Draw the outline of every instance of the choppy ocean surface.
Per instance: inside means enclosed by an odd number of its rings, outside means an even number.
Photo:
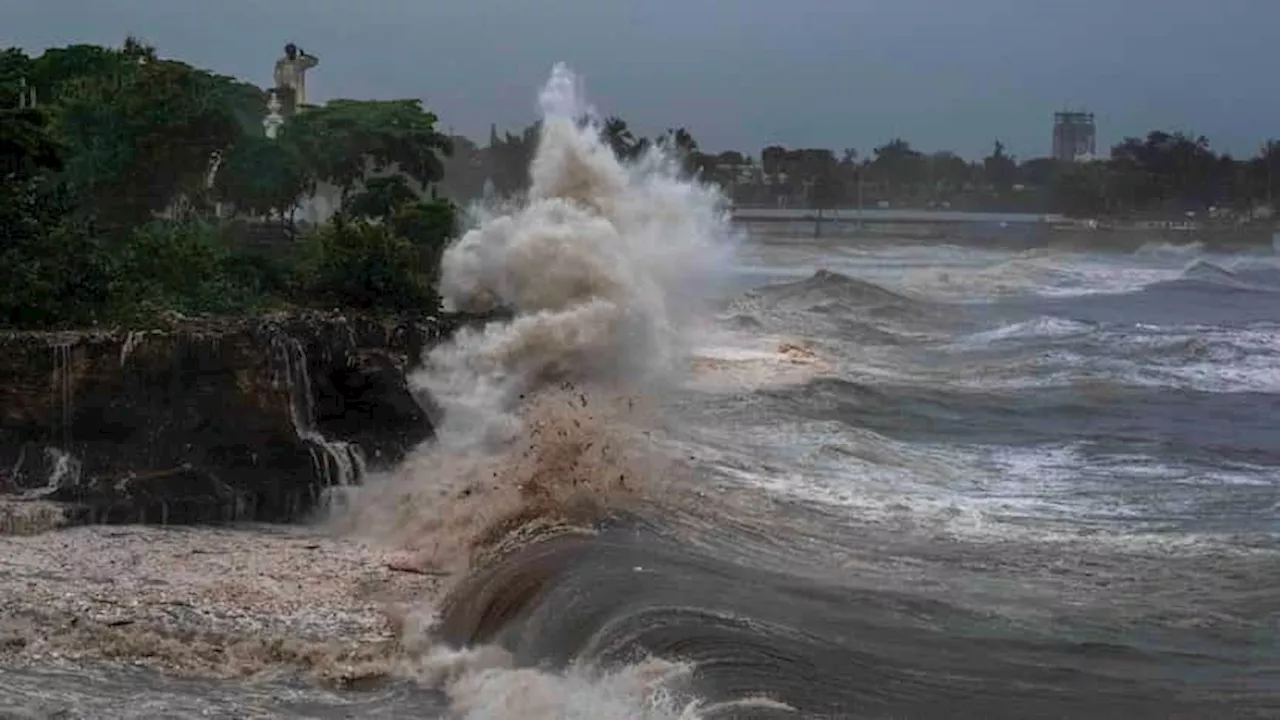
[[[180,576],[182,532],[136,544],[103,536],[97,542],[131,556],[102,566],[78,561],[106,555],[88,532],[50,555],[28,541],[14,563],[37,602],[56,606],[50,627],[23,628],[37,643],[23,669],[0,669],[0,716],[70,718],[666,718],[1280,718],[1280,267],[1274,254],[1213,255],[1196,246],[1147,245],[1135,252],[995,249],[976,243],[759,239],[735,247],[717,192],[687,179],[660,150],[623,165],[602,142],[578,77],[559,64],[539,96],[544,117],[525,199],[482,212],[443,256],[440,295],[455,310],[512,312],[429,350],[410,381],[436,411],[438,437],[358,487],[334,488],[329,528],[402,554],[396,568],[451,578],[442,594],[423,586],[400,608],[318,604],[319,622],[279,623],[253,586],[271,581],[269,532],[245,528],[230,545],[255,551],[237,578],[246,586],[219,609],[238,618],[237,632],[198,638],[184,622],[122,616],[123,632],[83,614],[77,578],[144,567]],[[388,622],[369,638],[326,638],[368,646],[372,659],[286,647],[302,629],[343,636],[346,616],[377,612]],[[326,577],[296,555],[290,557],[290,600],[340,598],[362,579]],[[179,680],[136,665],[178,670],[195,644],[203,675],[252,673],[239,681]],[[330,690],[292,673],[322,665],[332,679],[359,689]],[[78,657],[117,657],[117,664],[87,663]],[[0,646],[26,648],[26,634]],[[26,598],[5,585],[7,603]]]
[[[634,511],[604,524],[594,537],[557,537],[518,549],[471,581],[441,622],[444,638],[458,645],[498,643],[529,668],[619,667],[654,655],[692,668],[678,690],[706,717],[975,718],[1280,718],[1280,257],[1207,255],[1195,247],[1149,246],[1136,253],[1000,252],[960,246],[779,240],[746,244],[688,382],[666,401],[660,447],[683,464],[705,502],[679,510]],[[441,694],[405,680],[366,692],[321,691],[304,683],[179,681],[132,669],[54,668],[0,672],[0,717],[435,717],[449,714]],[[610,706],[608,683],[568,678],[554,691],[587,695],[572,717],[634,716]]]

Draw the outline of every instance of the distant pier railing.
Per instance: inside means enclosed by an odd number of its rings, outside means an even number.
[[[794,208],[734,207],[731,211],[731,218],[734,222],[747,223],[844,223],[936,225],[977,224],[1008,224],[1069,225],[1073,222],[1064,216],[1052,214],[1004,213],[990,213],[938,210],[911,210],[842,208],[821,210]]]

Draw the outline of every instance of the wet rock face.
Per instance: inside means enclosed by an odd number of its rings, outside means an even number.
[[[76,521],[193,523],[226,520],[287,521],[311,511],[326,488],[359,481],[367,466],[386,466],[399,460],[408,448],[432,436],[432,424],[407,387],[406,372],[417,363],[424,349],[451,332],[454,321],[401,322],[319,313],[294,313],[247,320],[170,320],[161,328],[141,332],[105,331],[0,334],[0,493],[16,498],[62,502]]]

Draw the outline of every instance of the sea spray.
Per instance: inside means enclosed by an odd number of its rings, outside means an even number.
[[[652,417],[649,399],[684,365],[692,323],[725,274],[733,244],[721,194],[681,174],[677,164],[656,149],[634,164],[623,164],[612,153],[582,96],[580,80],[563,65],[557,65],[540,96],[543,118],[538,146],[530,169],[531,185],[523,201],[482,218],[443,255],[440,290],[446,308],[475,312],[505,308],[512,317],[461,333],[429,352],[412,382],[444,411],[435,442],[420,448],[390,477],[373,478],[348,517],[359,528],[398,535],[396,539],[429,553],[438,569],[465,568],[468,558],[446,558],[468,532],[486,532],[506,514],[519,513],[530,519],[552,506],[565,488],[602,495],[618,486],[636,488],[646,480],[630,465],[637,461],[635,423]],[[538,500],[537,512],[515,507],[532,498]],[[473,517],[472,504],[486,517]]]
[[[444,252],[439,290],[447,309],[476,312],[504,309],[510,318],[465,331],[428,353],[412,382],[443,410],[435,441],[418,448],[395,472],[371,476],[339,517],[348,527],[406,550],[398,566],[459,575],[525,541],[559,531],[581,531],[627,502],[648,497],[668,478],[663,457],[644,440],[655,422],[656,395],[685,365],[693,324],[724,278],[733,244],[721,194],[681,174],[677,163],[656,149],[633,164],[623,164],[611,152],[582,97],[580,80],[559,64],[539,97],[544,118],[527,194],[517,202],[476,213],[476,225]],[[648,717],[680,717],[685,710],[663,695],[665,684],[620,680],[678,667],[664,663],[601,674],[582,669],[554,676],[482,660],[440,679],[460,710],[476,717],[520,716],[520,696],[541,707],[546,717],[626,715],[610,706],[610,697]],[[443,657],[479,659],[471,653],[456,655],[429,643],[410,662],[435,667]],[[592,681],[600,694],[580,707],[548,697],[583,694]],[[406,636],[405,649],[420,644]],[[632,690],[615,693],[620,682]]]
[[[621,164],[601,140],[597,126],[579,121],[589,111],[578,94],[579,84],[566,67],[558,65],[540,98],[544,117],[526,201],[510,213],[488,217],[445,252],[440,291],[447,308],[480,312],[500,307],[514,311],[514,319],[462,334],[430,353],[415,382],[433,395],[447,413],[440,441],[453,446],[486,439],[509,439],[521,395],[563,380],[634,385],[656,381],[668,374],[683,348],[687,319],[695,316],[698,304],[710,296],[727,263],[728,236],[721,197],[715,190],[679,177],[675,165],[656,152],[632,167]]]

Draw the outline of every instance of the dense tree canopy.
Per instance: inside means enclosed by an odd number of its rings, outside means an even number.
[[[320,298],[377,306],[379,296],[398,309],[415,299],[428,303],[433,295],[424,290],[447,235],[455,230],[451,204],[424,198],[443,174],[441,157],[449,152],[450,140],[436,130],[436,117],[415,100],[379,101],[339,100],[293,115],[276,141],[265,137],[266,93],[252,85],[158,56],[155,50],[129,38],[120,48],[79,45],[50,49],[35,58],[13,48],[0,53],[0,150],[4,150],[4,184],[0,193],[0,324],[21,326],[130,319],[162,307],[219,312]],[[343,225],[297,239],[299,262],[288,266],[290,232],[270,242],[279,252],[257,253],[249,232],[265,215],[283,219],[321,183],[331,183],[353,201]],[[365,281],[377,287],[352,290]],[[350,268],[351,278],[333,275]],[[389,292],[387,282],[405,285]],[[350,253],[366,253],[357,263]]]
[[[18,325],[43,325],[65,318],[82,320],[91,315],[89,308],[103,299],[109,283],[98,242],[65,219],[73,206],[65,184],[59,178],[65,165],[66,149],[55,137],[48,114],[39,109],[1,109],[0,114],[0,220],[0,323]]]
[[[283,143],[296,145],[308,160],[314,177],[332,183],[349,193],[368,173],[397,170],[426,187],[442,179],[443,171],[440,157],[450,153],[450,140],[436,130],[436,115],[423,109],[419,100],[374,101],[334,100],[324,106],[310,109],[291,119],[284,129]]]

